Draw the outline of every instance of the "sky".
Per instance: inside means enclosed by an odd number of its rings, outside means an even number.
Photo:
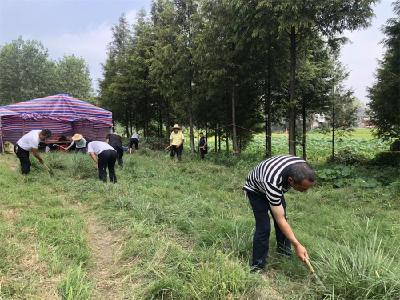
[[[0,46],[22,36],[24,40],[31,39],[39,40],[48,49],[50,57],[55,60],[60,58],[64,55],[69,55],[73,54],[84,58],[88,64],[93,81],[94,89],[98,88],[98,79],[102,77],[102,68],[101,64],[105,62],[107,53],[107,46],[112,40],[111,27],[118,22],[118,18],[124,13],[132,24],[135,20],[135,16],[141,8],[149,12],[151,0],[0,0]],[[378,61],[382,56],[384,49],[381,43],[384,37],[381,30],[387,19],[393,16],[392,0],[381,0],[374,8],[375,16],[372,20],[371,26],[365,29],[344,33],[351,41],[343,47],[340,59],[350,73],[345,85],[354,90],[355,96],[363,102],[367,102],[367,88],[373,84]]]

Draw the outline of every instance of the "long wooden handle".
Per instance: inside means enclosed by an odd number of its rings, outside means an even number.
[[[315,272],[315,271],[308,258],[307,260],[306,258],[305,262],[307,266],[310,271],[310,272],[314,274]]]

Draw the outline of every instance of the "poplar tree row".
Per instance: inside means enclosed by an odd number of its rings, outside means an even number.
[[[104,78],[100,83],[100,103],[112,111],[115,119],[123,125],[128,135],[134,130],[142,130],[145,136],[169,137],[169,127],[175,122],[184,125],[189,131],[191,149],[194,150],[194,130],[200,129],[212,134],[218,139],[231,143],[234,153],[240,153],[255,132],[265,131],[267,156],[271,155],[271,129],[273,124],[280,124],[289,130],[289,153],[296,154],[297,146],[302,146],[302,155],[306,157],[306,133],[309,121],[315,113],[324,113],[337,128],[351,126],[354,120],[355,104],[352,92],[343,87],[342,82],[346,75],[337,58],[341,47],[346,40],[341,36],[345,30],[354,30],[368,25],[373,14],[371,6],[376,0],[319,1],[305,0],[154,0],[148,15],[142,10],[134,21],[122,16],[113,28],[113,40],[108,49],[108,58],[104,65]]]

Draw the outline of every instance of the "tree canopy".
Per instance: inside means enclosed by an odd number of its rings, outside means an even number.
[[[396,1],[394,4],[395,18],[389,19],[383,31],[386,37],[383,42],[386,47],[386,51],[382,59],[379,64],[376,75],[376,82],[369,90],[370,103],[369,103],[371,123],[376,126],[376,134],[380,137],[388,139],[400,139],[400,1]]]
[[[303,130],[303,141],[298,140],[301,135],[296,129],[296,121],[304,120],[304,124],[316,112],[329,112],[333,99],[331,92],[334,85],[341,85],[334,77],[338,51],[344,40],[340,35],[345,31],[368,26],[372,13],[373,0],[353,0],[344,2],[287,0],[283,1],[203,0],[154,0],[149,16],[142,11],[136,20],[127,20],[123,15],[114,29],[114,38],[109,48],[107,61],[104,66],[104,78],[101,82],[100,102],[113,111],[117,121],[124,125],[128,135],[134,128],[143,130],[146,136],[155,133],[162,138],[173,123],[180,123],[188,127],[193,150],[194,128],[213,132],[217,142],[231,140],[233,152],[238,153],[244,148],[254,132],[266,131],[266,153],[270,156],[271,123],[279,123],[289,129],[290,152],[295,154],[296,146],[302,145],[305,156],[305,130]],[[341,107],[351,107],[354,100],[352,92],[342,90],[335,102],[338,113]]]
[[[20,36],[18,39],[11,42],[0,47],[0,104],[6,104],[59,93],[68,93],[75,97],[86,99],[93,96],[92,94],[91,81],[88,67],[83,58],[79,58],[73,55],[64,57],[58,61],[54,61],[50,59],[47,49],[38,41],[34,40],[24,40]]]

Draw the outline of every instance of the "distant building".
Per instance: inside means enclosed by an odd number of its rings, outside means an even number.
[[[319,113],[315,114],[314,115],[311,122],[311,130],[313,129],[325,127],[328,125],[328,121],[325,114],[323,113],[319,114]]]

